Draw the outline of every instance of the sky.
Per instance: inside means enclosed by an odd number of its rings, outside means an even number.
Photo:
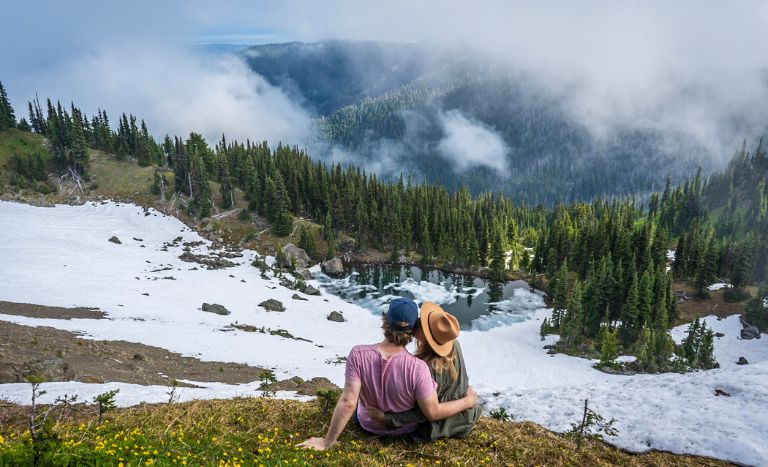
[[[528,72],[568,103],[573,112],[598,135],[619,120],[642,126],[673,128],[713,146],[721,145],[724,128],[735,125],[740,129],[764,128],[768,54],[768,2],[662,1],[481,1],[391,0],[384,3],[364,0],[295,1],[137,1],[133,2],[0,0],[0,76],[18,112],[35,95],[76,102],[89,114],[101,107],[114,114],[128,111],[144,118],[156,133],[186,134],[193,128],[211,139],[223,132],[234,137],[302,142],[312,116],[301,105],[232,58],[207,56],[195,45],[217,43],[238,44],[339,39],[419,42],[471,51]],[[469,136],[482,136],[482,128]]]

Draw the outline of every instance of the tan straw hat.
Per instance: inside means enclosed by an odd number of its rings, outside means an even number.
[[[453,348],[453,342],[459,335],[460,330],[458,320],[452,315],[446,312],[439,306],[430,302],[425,302],[421,305],[420,312],[420,318],[421,330],[427,342],[432,350],[437,354],[444,357],[448,355]]]

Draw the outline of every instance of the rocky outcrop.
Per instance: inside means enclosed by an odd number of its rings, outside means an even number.
[[[183,261],[188,262],[194,262],[203,265],[210,270],[229,268],[235,266],[235,263],[226,259],[216,256],[210,256],[194,254],[189,251],[186,251],[178,257]]]
[[[333,311],[327,316],[327,320],[335,322],[344,322],[346,321],[344,317],[343,316],[342,312],[337,311]]]
[[[305,268],[309,265],[310,259],[306,251],[290,243],[283,246],[281,250],[283,254],[282,263],[281,265],[286,268]]]
[[[312,279],[312,275],[308,268],[298,267],[294,270],[293,274],[296,278],[304,280],[308,280]]]
[[[344,270],[342,260],[336,257],[322,263],[321,266],[322,271],[329,276],[336,277],[344,274]]]
[[[229,315],[230,311],[223,306],[219,304],[215,304],[203,303],[202,306],[202,311],[207,312],[214,313],[220,315]]]
[[[298,394],[312,396],[316,395],[317,391],[333,389],[337,390],[341,389],[326,378],[320,377],[316,377],[306,381],[299,377],[292,377],[294,378],[283,380],[266,386],[262,389],[273,391],[278,391],[282,390],[289,391],[296,391]]]
[[[117,244],[122,244],[122,243],[118,237],[114,236],[112,236],[112,237],[108,239],[108,241]]]
[[[743,329],[741,331],[741,338],[746,340],[755,339],[760,339],[761,337],[760,331],[757,327],[753,325],[749,325],[745,324]]]
[[[258,306],[263,307],[266,311],[275,312],[284,312],[285,308],[282,302],[274,299],[269,299],[258,304]]]
[[[736,363],[739,365],[746,365],[749,363],[747,359],[745,357],[741,356]]]
[[[321,294],[320,290],[311,285],[306,284],[299,290],[302,292],[308,295],[316,296],[320,296]]]
[[[302,297],[301,296],[297,294],[293,294],[291,298],[295,300],[306,301],[307,301],[307,299]]]

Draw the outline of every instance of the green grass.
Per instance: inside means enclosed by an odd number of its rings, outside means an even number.
[[[0,168],[4,168],[7,163],[14,154],[30,154],[38,152],[48,159],[50,159],[49,152],[45,146],[43,137],[32,133],[21,131],[17,129],[10,129],[0,132]]]
[[[155,196],[150,194],[155,169],[152,165],[144,168],[133,162],[119,160],[100,151],[92,151],[88,171],[89,175],[93,178],[98,188],[93,191],[106,197]],[[167,177],[170,183],[169,192],[173,192],[173,177]]]
[[[180,404],[145,405],[110,413],[104,424],[98,425],[92,409],[78,408],[78,412],[65,417],[53,430],[58,439],[45,454],[46,462],[56,465],[195,465],[487,465],[645,465],[661,466],[684,465],[724,465],[710,459],[656,452],[631,454],[599,441],[587,440],[580,450],[573,441],[533,423],[502,422],[483,417],[468,438],[446,440],[419,445],[402,439],[369,438],[350,424],[342,435],[337,446],[326,452],[309,451],[297,448],[296,444],[311,436],[323,436],[331,415],[314,402],[285,401],[260,398],[242,398],[233,400],[199,401]],[[9,406],[14,415],[0,429],[0,465],[30,465],[31,451],[25,416],[28,408]]]

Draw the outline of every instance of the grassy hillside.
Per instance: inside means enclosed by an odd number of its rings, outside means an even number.
[[[653,452],[638,455],[625,452],[599,441],[587,441],[579,450],[573,441],[532,423],[502,422],[483,417],[467,439],[441,441],[430,444],[414,444],[401,439],[369,438],[351,425],[345,431],[336,447],[326,452],[300,450],[294,445],[310,436],[321,436],[331,416],[316,402],[301,402],[254,398],[233,400],[201,401],[180,404],[139,406],[109,414],[107,421],[99,425],[92,408],[78,406],[53,428],[54,439],[45,455],[47,461],[60,465],[364,465],[642,465],[662,466],[683,465],[725,465],[709,459]],[[0,464],[27,464],[32,459],[25,417],[28,408],[7,405],[0,407]]]
[[[18,130],[13,128],[0,132],[0,168],[4,168],[13,154],[30,154],[38,152],[48,155],[48,152],[45,147],[44,139],[42,136],[32,133]]]

